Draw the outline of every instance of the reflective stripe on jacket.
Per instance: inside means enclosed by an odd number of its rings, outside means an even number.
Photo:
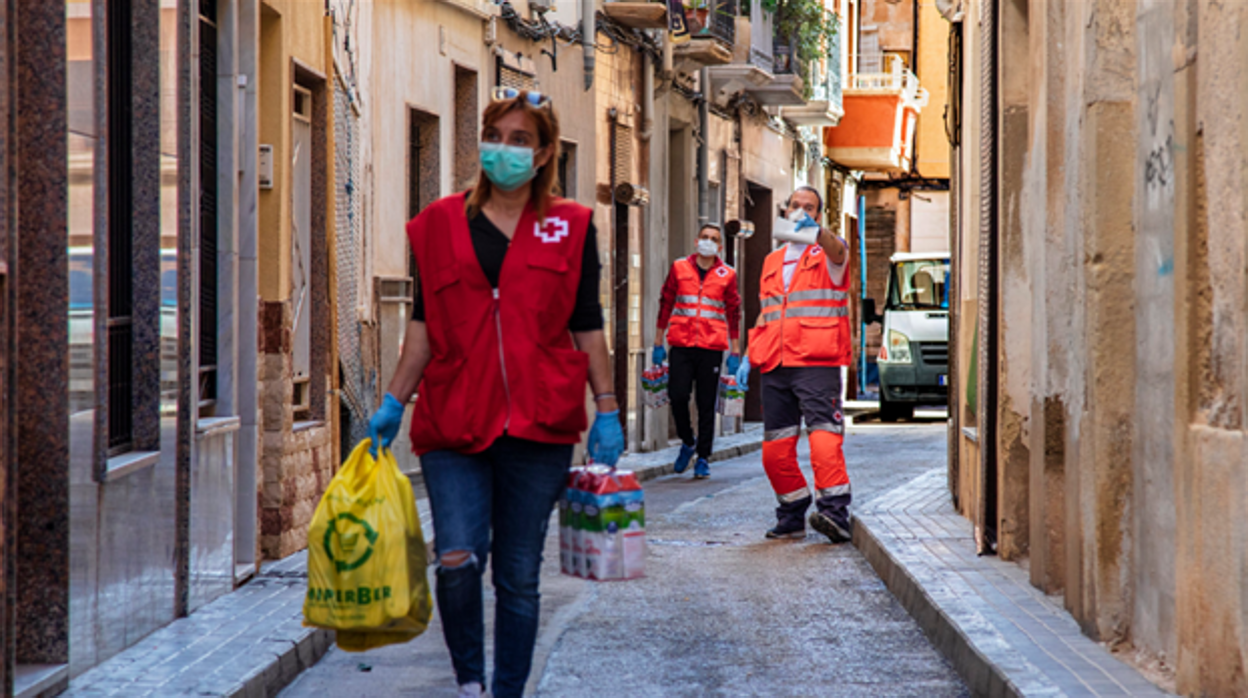
[[[470,453],[481,452],[503,434],[545,443],[576,444],[587,425],[585,402],[589,357],[574,346],[568,326],[575,304],[591,210],[567,200],[555,199],[540,225],[530,204],[524,209],[505,259],[496,293],[487,280],[473,247],[465,210],[465,194],[461,193],[436,201],[407,225],[407,232],[420,274],[421,293],[426,302],[426,322],[431,358],[424,372],[412,417],[411,442],[417,455],[441,449]]]
[[[736,286],[736,273],[731,267],[721,263],[709,270],[703,281],[692,258],[684,258],[674,262],[672,270],[677,282],[677,293],[667,332],[667,341],[674,347],[695,347],[721,351],[729,348],[729,330],[726,313],[725,293],[728,288]]]
[[[784,287],[783,273],[785,246],[770,253],[764,263],[760,286],[760,317],[758,323],[749,333],[749,354],[751,365],[766,373],[780,366],[844,366],[850,362],[849,301],[848,284],[835,285],[828,270],[826,257],[820,245],[810,245],[799,260],[787,292]]]

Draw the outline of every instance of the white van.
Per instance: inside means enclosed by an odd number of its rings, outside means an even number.
[[[882,321],[882,345],[877,359],[880,387],[880,412],[882,420],[889,421],[912,417],[916,405],[948,404],[948,322],[950,255],[946,252],[898,253],[891,256],[883,316],[875,315],[873,299],[864,300],[863,318],[866,323]]]

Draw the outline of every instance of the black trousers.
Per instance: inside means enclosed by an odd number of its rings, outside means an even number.
[[[669,363],[669,396],[679,438],[687,446],[695,445],[695,437],[691,424],[689,401],[696,383],[696,397],[699,422],[696,438],[697,454],[700,458],[709,458],[712,452],[720,367],[723,359],[723,351],[692,347],[671,347]]]

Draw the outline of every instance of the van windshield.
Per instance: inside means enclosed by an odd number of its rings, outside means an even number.
[[[892,265],[889,281],[889,289],[886,309],[911,310],[931,310],[948,308],[948,279],[950,271],[950,263],[948,259],[900,261]]]

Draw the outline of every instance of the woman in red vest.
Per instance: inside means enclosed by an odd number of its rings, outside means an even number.
[[[433,515],[438,560],[436,597],[461,696],[480,696],[486,686],[482,575],[491,554],[496,607],[493,697],[521,696],[529,674],[539,618],[538,572],[550,514],[564,488],[574,449],[586,427],[585,389],[592,386],[597,413],[587,446],[594,461],[614,466],[624,447],[598,298],[600,267],[590,209],[554,196],[560,127],[549,99],[538,93],[498,88],[484,113],[480,157],[482,173],[474,189],[436,201],[408,224],[407,232],[418,270],[419,284],[399,363],[382,405],[369,424],[374,445],[388,446],[397,434],[407,402],[416,393],[410,436],[421,465]]]

